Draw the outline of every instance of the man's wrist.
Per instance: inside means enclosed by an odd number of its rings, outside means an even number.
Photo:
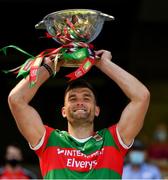
[[[48,72],[51,77],[54,73],[52,69],[48,64],[44,63],[42,65]]]

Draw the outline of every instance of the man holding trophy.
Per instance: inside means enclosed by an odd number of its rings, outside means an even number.
[[[124,158],[128,149],[132,146],[134,139],[142,128],[144,120],[148,107],[150,99],[150,94],[146,87],[138,80],[133,76],[117,65],[112,60],[112,56],[110,52],[105,50],[94,51],[91,45],[87,44],[93,40],[99,33],[95,34],[95,28],[99,28],[100,33],[104,21],[108,20],[112,17],[98,11],[78,9],[59,11],[48,15],[36,26],[39,28],[46,28],[52,38],[64,45],[61,48],[43,53],[34,60],[29,69],[29,74],[14,87],[10,93],[8,99],[10,108],[19,129],[39,158],[41,171],[43,178],[50,179],[121,179],[123,167]],[[78,70],[70,75],[71,80],[65,92],[64,101],[64,105],[62,108],[62,116],[67,119],[68,127],[68,132],[54,129],[43,124],[42,120],[38,113],[29,103],[35,95],[42,84],[54,74],[59,72],[61,66],[72,67],[78,67]],[[116,124],[101,130],[94,132],[94,118],[99,116],[100,109],[97,104],[95,91],[91,85],[80,77],[89,70],[91,66],[94,66],[104,73],[121,88],[130,101],[123,111],[120,118]],[[40,64],[37,71],[31,67],[36,67],[35,64]],[[35,78],[34,86],[29,86]],[[33,77],[38,74],[38,78]],[[102,18],[102,22],[98,20]]]

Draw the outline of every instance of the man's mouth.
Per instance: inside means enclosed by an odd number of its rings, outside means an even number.
[[[74,109],[73,112],[86,112],[88,110],[81,108],[83,109]]]

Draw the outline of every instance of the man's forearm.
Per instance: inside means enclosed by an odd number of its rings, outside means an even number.
[[[38,79],[35,85],[35,86],[30,88],[29,85],[29,75],[26,79],[22,79],[14,88],[11,92],[9,96],[9,98],[12,98],[12,101],[24,101],[25,103],[29,103],[36,93],[39,88],[50,76],[48,72],[44,66],[42,66],[39,68]]]

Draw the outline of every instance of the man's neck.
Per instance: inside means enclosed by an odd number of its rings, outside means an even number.
[[[68,124],[68,133],[72,136],[76,138],[81,139],[87,138],[93,135],[94,134],[94,130],[93,125],[85,126],[81,126],[75,127],[70,124]]]

